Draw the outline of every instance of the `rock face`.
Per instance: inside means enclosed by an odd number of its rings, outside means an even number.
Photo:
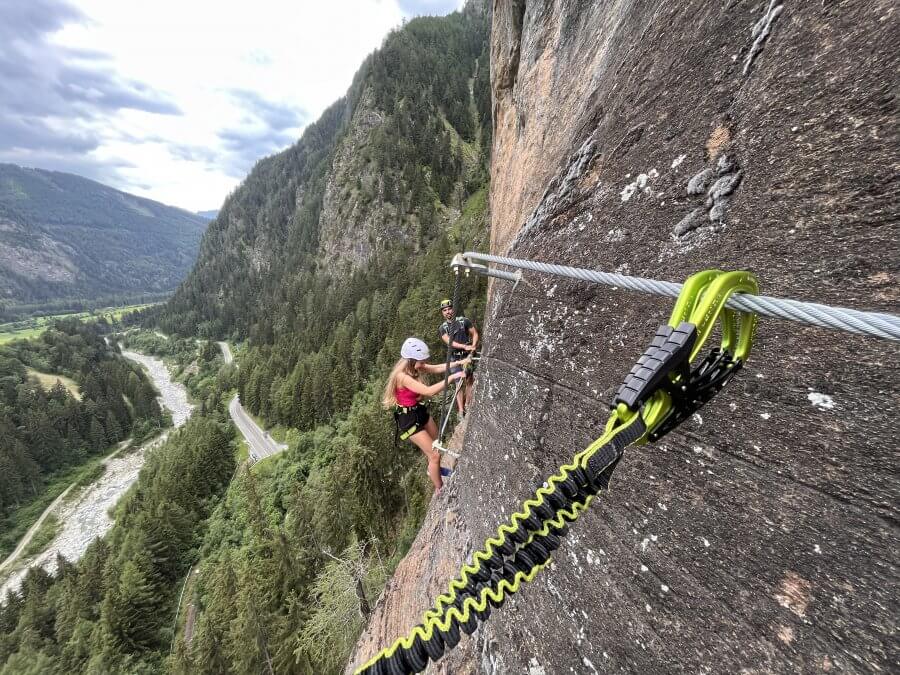
[[[391,213],[392,206],[381,199],[379,183],[367,161],[362,159],[361,150],[366,146],[373,131],[384,124],[384,115],[373,108],[370,96],[364,95],[354,113],[347,133],[336,149],[331,170],[327,175],[322,212],[320,217],[321,229],[320,254],[326,262],[345,260],[355,267],[367,261],[373,251],[376,240],[388,238],[383,231],[388,223],[395,225],[398,218],[395,208]],[[360,194],[364,181],[372,191],[379,191],[379,199],[374,203],[367,203]],[[350,221],[356,226],[350,229],[345,226]],[[356,190],[357,179],[360,189]]]
[[[673,3],[562,1],[551,4],[519,0],[495,3],[491,52],[495,126],[491,199],[493,252],[679,282],[701,268],[748,269],[758,274],[764,294],[894,313],[898,312],[898,118],[894,83],[898,64],[898,20],[894,2],[677,2]],[[453,673],[738,672],[870,672],[891,670],[897,662],[898,504],[896,420],[900,396],[900,360],[895,343],[763,318],[748,367],[702,413],[656,444],[627,451],[611,488],[575,526],[550,567],[449,657],[461,664]],[[502,281],[493,286],[474,409],[456,482],[446,498],[455,500],[457,538],[478,546],[557,467],[601,433],[613,392],[671,309],[670,300],[532,274],[514,291]],[[457,546],[431,552],[435,579]],[[419,582],[420,608],[405,618],[408,629],[428,606]]]
[[[460,519],[460,501],[458,483],[454,478],[447,481],[440,495],[435,497],[413,545],[404,560],[399,564],[373,612],[368,629],[358,642],[345,673],[350,675],[376,653],[413,627],[427,608],[425,598],[434,598],[446,591],[448,582],[458,571],[459,564],[473,547],[466,524]],[[468,644],[475,639],[463,636],[458,649],[447,656],[436,667],[433,663],[428,672],[433,674],[448,675],[463,672],[477,672],[478,659]],[[465,433],[465,423],[459,425],[447,446],[458,452]],[[442,464],[452,467],[451,455],[445,455]]]

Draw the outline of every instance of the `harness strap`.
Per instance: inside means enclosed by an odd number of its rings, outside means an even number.
[[[400,421],[399,419],[401,414],[408,414],[426,407],[425,404],[420,402],[416,405],[411,407],[396,405],[394,411],[395,431],[394,446],[397,446],[399,440],[407,440],[418,431],[422,429],[416,423],[401,433],[400,428]]]

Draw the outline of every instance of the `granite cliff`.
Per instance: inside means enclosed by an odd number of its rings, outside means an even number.
[[[491,54],[494,136],[491,175],[492,252],[676,281],[702,268],[749,269],[758,274],[765,294],[896,313],[898,308],[898,238],[897,11],[888,0],[869,2],[658,2],[562,0],[553,4],[513,0],[494,3]],[[896,424],[900,365],[895,343],[763,319],[749,367],[698,416],[658,443],[629,451],[617,470],[613,488],[581,519],[546,571],[428,673],[757,672],[882,672],[897,663],[898,503]],[[531,274],[515,289],[495,281],[490,296],[482,367],[457,474],[433,506],[413,547],[379,602],[347,672],[415,623],[461,562],[557,466],[600,434],[611,395],[671,308],[671,301]]]

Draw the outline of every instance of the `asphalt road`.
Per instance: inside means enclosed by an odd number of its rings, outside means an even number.
[[[254,462],[286,449],[286,445],[278,443],[259,427],[243,408],[237,395],[229,403],[229,412],[232,419],[250,446],[250,457]]]
[[[264,432],[246,412],[240,402],[237,394],[229,403],[229,412],[232,419],[244,437],[250,447],[250,457],[254,462],[286,449],[286,445],[277,443],[268,433]],[[218,342],[226,364],[233,362],[233,356],[227,342]]]

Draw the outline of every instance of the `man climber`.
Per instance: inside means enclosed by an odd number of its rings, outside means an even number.
[[[472,321],[463,316],[456,317],[452,301],[446,298],[439,304],[444,320],[439,329],[439,334],[443,342],[450,347],[452,360],[460,360],[475,352],[479,339],[479,334]],[[473,369],[471,364],[464,366],[455,366],[450,369],[451,374],[465,370],[465,387],[460,387],[456,395],[456,401],[460,417],[463,418],[468,409],[468,405],[472,395],[473,377]]]

